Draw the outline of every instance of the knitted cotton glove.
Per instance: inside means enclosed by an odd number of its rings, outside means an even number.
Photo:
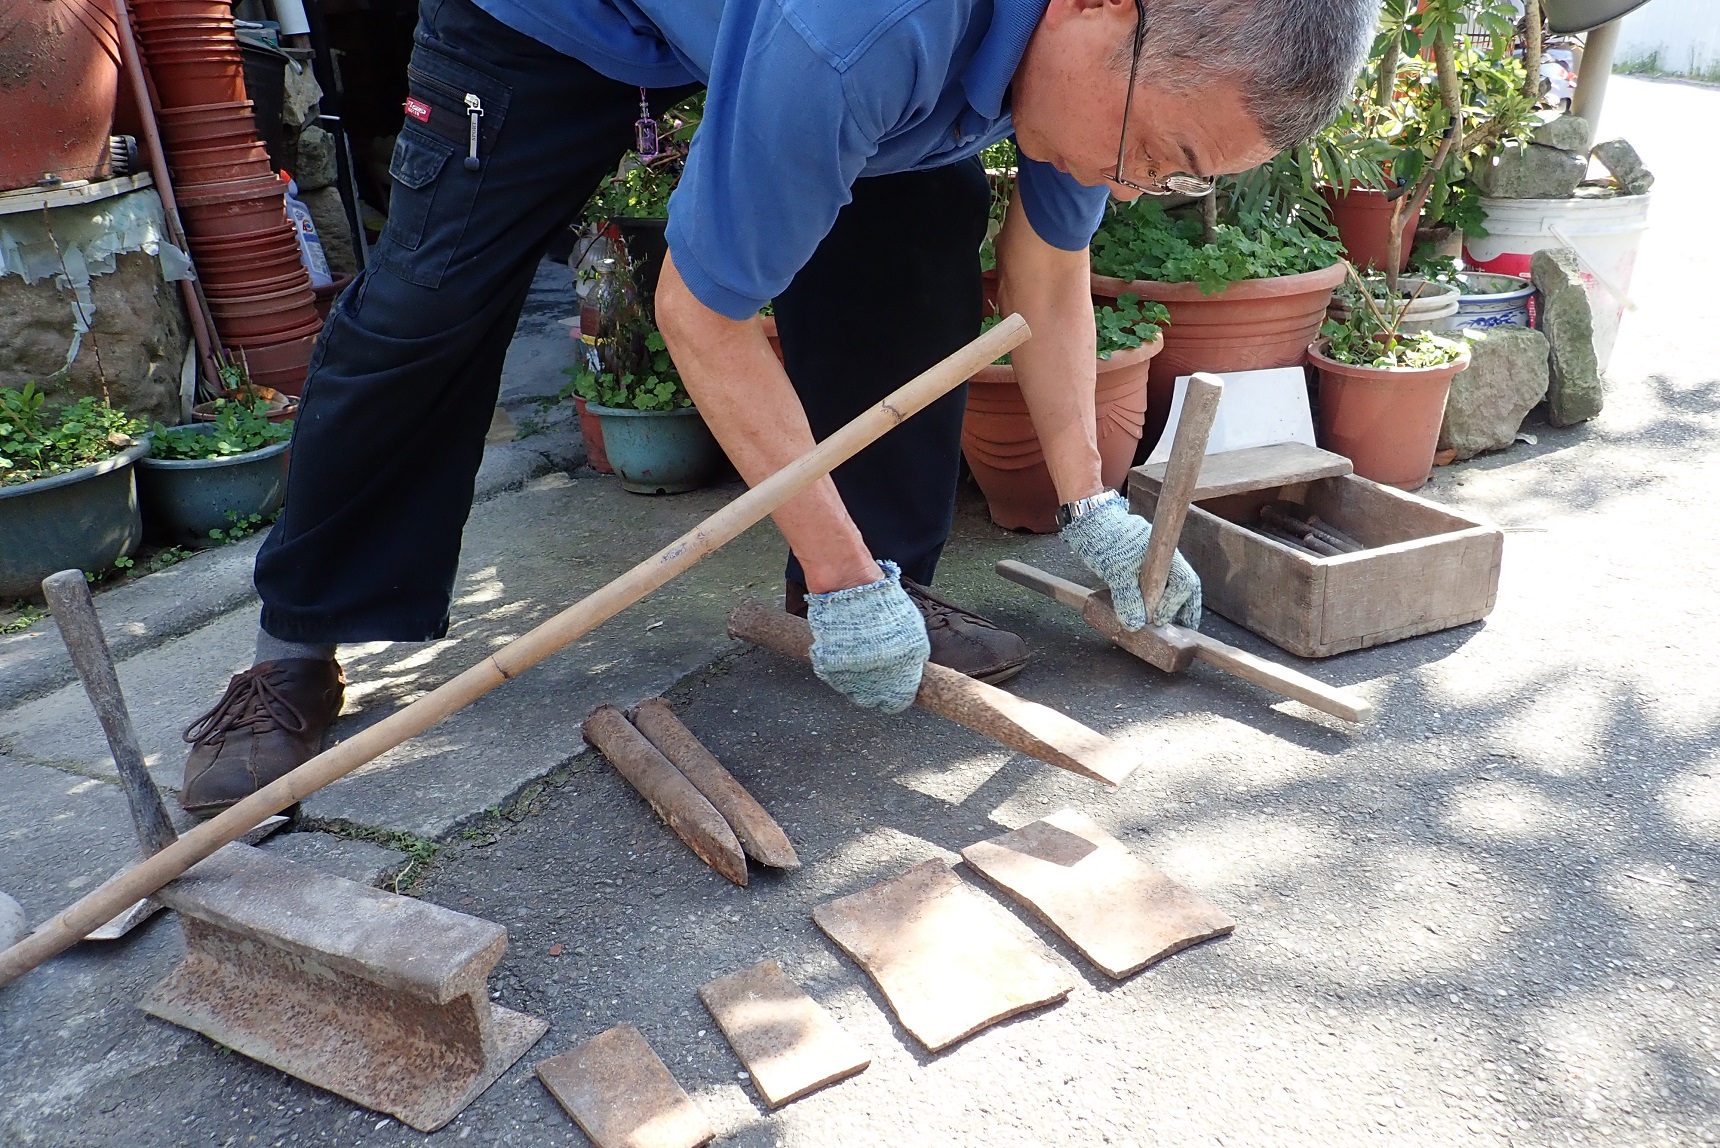
[[[1153,528],[1146,520],[1129,512],[1126,500],[1116,494],[1070,522],[1059,534],[1076,556],[1109,586],[1116,615],[1125,629],[1132,631],[1141,630],[1148,620],[1139,585],[1140,572]],[[1152,614],[1154,624],[1174,623],[1191,628],[1198,627],[1202,611],[1201,584],[1193,569],[1178,551],[1174,557],[1164,593]]]
[[[895,713],[910,707],[919,687],[923,666],[930,655],[930,644],[921,613],[900,585],[900,569],[894,562],[882,561],[884,580],[848,589],[807,595],[808,619],[815,638],[810,657],[816,676],[860,706]]]

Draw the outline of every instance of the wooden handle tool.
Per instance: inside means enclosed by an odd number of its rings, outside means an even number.
[[[928,661],[914,704],[1045,762],[1109,785],[1119,785],[1139,763],[1139,758],[1105,736],[1055,710],[1027,700]],[[808,622],[747,599],[729,615],[729,634],[802,662],[809,661],[813,636]]]
[[[1139,631],[1127,631],[1118,623],[1107,591],[1091,589],[1019,562],[1005,559],[995,566],[999,575],[1080,611],[1089,625],[1117,645],[1166,672],[1179,672],[1197,659],[1271,691],[1347,721],[1362,722],[1372,715],[1371,703],[1349,691],[1331,687],[1313,678],[1181,626],[1148,626]]]
[[[1153,529],[1139,575],[1142,594],[1149,619],[1164,593],[1189,504],[1199,479],[1210,433],[1223,392],[1223,381],[1211,374],[1195,373],[1189,380],[1175,433],[1164,479],[1152,521]]]
[[[266,819],[430,727],[579,638],[665,584],[763,519],[849,458],[1028,338],[1028,325],[1013,314],[856,417],[853,421],[627,572],[407,706],[318,755],[183,836],[153,856],[102,884],[0,955],[0,986],[68,947],[136,901],[147,896]]]
[[[53,574],[42,582],[42,589],[72,661],[107,738],[144,855],[154,855],[178,839],[158,789],[150,775],[118,681],[116,672],[83,570],[71,569]]]

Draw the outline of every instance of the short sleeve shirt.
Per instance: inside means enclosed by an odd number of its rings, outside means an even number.
[[[750,316],[788,285],[830,229],[856,178],[943,166],[969,158],[1012,133],[1007,88],[1045,7],[1045,0],[474,0],[495,18],[623,83],[649,88],[703,82],[708,90],[705,112],[669,210],[668,239],[680,274],[700,302],[736,320]],[[1018,181],[1029,224],[1044,241],[1068,251],[1084,248],[1099,224],[1108,192],[1104,187],[1086,187],[1048,165],[1022,158]]]

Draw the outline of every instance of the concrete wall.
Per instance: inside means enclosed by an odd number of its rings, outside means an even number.
[[[1709,79],[1720,79],[1720,4],[1713,0],[1651,0],[1648,4],[1625,16],[1614,61],[1620,67],[1641,61],[1658,52],[1658,70]]]

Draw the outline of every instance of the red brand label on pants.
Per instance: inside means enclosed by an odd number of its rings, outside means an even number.
[[[404,103],[404,110],[407,116],[421,123],[428,123],[431,117],[431,106],[413,97],[408,97]]]

